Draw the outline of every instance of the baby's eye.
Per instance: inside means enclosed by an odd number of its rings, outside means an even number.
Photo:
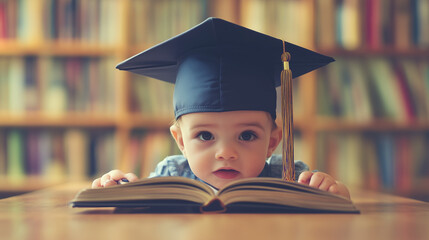
[[[239,140],[246,141],[251,141],[256,139],[257,137],[257,135],[252,131],[244,131],[244,133],[243,131],[239,137]]]
[[[201,131],[203,132],[200,132],[197,136],[200,140],[205,141],[213,140],[214,139],[213,135],[209,132],[205,131]]]

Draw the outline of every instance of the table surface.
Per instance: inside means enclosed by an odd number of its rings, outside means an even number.
[[[401,197],[373,192],[352,190],[352,200],[362,214],[112,214],[113,209],[109,208],[95,209],[69,208],[68,203],[81,188],[88,187],[88,183],[70,183],[18,196],[0,200],[0,239],[53,239],[57,240],[70,239],[116,239],[120,240],[143,239],[181,239],[186,240],[199,239],[235,239],[335,239],[429,239],[429,203]]]

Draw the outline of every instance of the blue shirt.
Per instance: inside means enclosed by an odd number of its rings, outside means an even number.
[[[150,174],[149,178],[155,177],[168,176],[180,176],[189,178],[201,181],[191,170],[187,159],[182,155],[174,155],[167,157],[157,165],[156,169]],[[258,177],[265,177],[282,178],[282,159],[281,155],[272,155],[266,162],[264,168]],[[309,168],[304,162],[300,161],[295,161],[295,180],[297,180],[300,174],[305,171],[309,171]]]

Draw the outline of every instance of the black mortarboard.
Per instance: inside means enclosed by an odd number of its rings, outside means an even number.
[[[276,116],[276,96],[275,87],[280,86],[280,76],[283,66],[280,56],[283,52],[283,41],[278,39],[217,18],[210,18],[191,29],[134,56],[117,65],[118,69],[125,70],[175,84],[174,99],[174,108],[176,119],[185,114],[197,112],[218,112],[238,110],[259,110],[269,112],[274,120]],[[295,78],[327,64],[334,59],[292,44],[286,43],[285,47],[292,57],[290,61],[290,67]]]
[[[200,112],[221,112],[239,110],[250,110],[265,111],[271,114],[272,118],[276,119],[276,87],[282,85],[282,105],[283,153],[283,179],[294,182],[295,176],[294,169],[292,79],[332,62],[334,59],[272,37],[217,18],[209,18],[200,24],[185,32],[136,55],[117,65],[118,69],[125,70],[175,84],[173,102],[176,119],[185,114]]]

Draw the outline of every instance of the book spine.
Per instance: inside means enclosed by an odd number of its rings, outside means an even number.
[[[406,119],[409,121],[414,121],[416,117],[415,103],[414,103],[411,95],[412,95],[411,91],[408,84],[407,83],[406,77],[402,69],[397,62],[394,66],[395,75],[397,76],[397,80],[400,91],[400,93],[399,97],[402,99],[405,106]]]
[[[24,59],[17,57],[12,57],[8,75],[9,83],[9,107],[10,111],[16,114],[23,114],[25,109],[25,104],[23,96],[25,96],[24,92],[25,86],[24,63]]]
[[[23,132],[15,129],[13,129],[8,132],[7,143],[7,156],[8,160],[7,167],[7,174],[10,179],[20,181],[25,177],[25,169],[23,152],[24,148],[23,141]]]
[[[0,129],[0,177],[5,178],[7,175],[7,142],[6,131]]]
[[[327,49],[336,48],[350,50],[361,50],[359,49],[374,50],[390,49],[393,47],[400,50],[405,50],[415,48],[427,48],[429,45],[429,31],[427,27],[429,23],[429,3],[425,0],[366,0],[362,1],[352,0],[327,0],[325,1],[316,1],[315,5],[315,18],[316,46],[323,50]],[[257,18],[252,21],[257,21],[265,18]],[[330,20],[330,16],[334,16],[334,19]],[[288,2],[299,2],[297,1],[285,1]],[[335,36],[335,38],[329,37],[330,36]],[[244,14],[251,16],[251,14]]]
[[[7,25],[8,21],[7,16],[7,3],[5,2],[0,2],[0,39],[7,39],[8,37],[8,29]]]
[[[37,61],[36,57],[31,56],[24,58],[25,66],[22,70],[24,71],[25,78],[24,90],[25,94],[23,94],[24,98],[24,108],[26,112],[32,112],[40,110],[40,94],[39,79]]]
[[[147,177],[155,169],[156,165],[166,157],[172,155],[180,154],[179,150],[168,132],[164,131],[145,131],[137,130],[133,132],[128,141],[126,152],[127,156],[125,157],[126,161],[122,162],[120,168],[128,172],[133,172],[143,177]]]
[[[10,62],[8,58],[6,57],[0,57],[0,113],[5,113],[9,112],[9,93],[10,95],[9,88],[9,81],[10,83],[9,76],[9,66]]]
[[[39,144],[39,135],[40,135],[39,131],[33,130],[28,130],[26,136],[26,148],[25,155],[27,174],[31,176],[37,176],[41,175],[41,157],[40,151]]]
[[[407,138],[403,136],[398,136],[400,137],[395,138],[395,159],[396,165],[394,170],[395,172],[395,180],[394,182],[395,190],[400,193],[407,193],[412,187],[412,178],[413,180],[412,171],[412,164],[413,159],[410,159],[411,154],[411,148],[409,144],[411,142]]]
[[[418,23],[417,22],[418,27],[417,31],[419,31],[419,36],[418,43],[419,47],[424,48],[428,48],[429,46],[429,28],[426,26],[429,26],[429,1],[425,0],[418,0],[416,6],[419,18],[417,19]]]
[[[119,29],[119,24],[117,20],[120,14],[117,10],[121,3],[117,1],[107,0],[95,0],[91,1],[75,0],[45,0],[43,3],[43,34],[46,39],[59,40],[65,42],[80,42],[89,44],[98,43],[110,45],[117,43],[118,39],[115,29]]]
[[[315,44],[318,48],[323,49],[335,49],[335,38],[336,34],[335,27],[335,15],[334,11],[335,7],[335,0],[326,0],[324,1],[315,1],[315,20],[316,18],[315,25]]]
[[[411,41],[414,46],[418,46],[419,45],[420,37],[420,28],[419,24],[420,24],[419,20],[420,18],[418,8],[418,4],[419,0],[410,0],[410,21],[411,37]]]
[[[407,59],[403,59],[399,61],[399,63],[403,69],[406,77],[407,83],[412,93],[411,97],[414,103],[415,112],[418,119],[429,119],[429,112],[427,111],[428,107],[428,98],[425,92],[425,87],[422,73],[419,68],[417,63],[413,60]]]
[[[383,58],[367,58],[365,57],[359,60],[352,60],[338,57],[335,65],[330,65],[318,72],[317,89],[317,108],[320,115],[352,120],[359,122],[366,122],[381,119],[387,119],[403,123],[407,123],[429,119],[429,103],[427,95],[429,92],[429,80],[427,80],[427,66],[429,62],[422,60],[416,60],[412,58],[391,59]]]
[[[24,180],[26,176],[32,176],[39,177],[47,181],[81,180],[95,177],[119,167],[115,165],[116,148],[115,141],[113,132],[96,132],[86,133],[85,130],[77,129],[64,130],[60,129],[33,129],[25,131],[21,129],[10,129],[6,130],[0,129],[0,177],[5,177],[19,181]]]

